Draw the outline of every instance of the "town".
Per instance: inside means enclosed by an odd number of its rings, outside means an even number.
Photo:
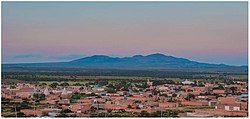
[[[12,1],[2,0],[1,5],[2,14],[1,51],[1,118],[58,118],[62,117],[67,118],[75,117],[80,118],[109,118],[113,117],[148,118],[152,117],[163,118],[205,118],[248,117],[248,68],[249,64],[248,15],[249,1],[239,1],[235,2],[227,1],[163,1],[69,1]]]
[[[24,83],[26,82],[10,83],[2,82],[1,92],[2,96],[2,116],[5,117],[248,117],[248,82],[242,81],[218,82],[208,82],[201,80],[192,80],[184,79],[179,81],[167,79],[148,78],[144,80],[133,81],[127,80],[112,81],[108,80],[100,80],[88,81],[84,83],[79,82],[69,83],[65,81],[59,82],[54,81],[49,83],[44,82],[36,83]]]

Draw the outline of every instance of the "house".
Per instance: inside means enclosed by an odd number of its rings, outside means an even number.
[[[148,78],[147,83],[148,84],[146,85],[151,86],[153,85],[153,81],[152,83]]]
[[[65,87],[61,92],[61,93],[60,97],[65,98],[69,98],[70,95],[68,94],[73,93],[71,91],[67,91]]]
[[[241,103],[238,103],[236,99],[236,97],[219,97],[218,99],[219,103],[215,105],[215,109],[220,109],[228,111],[240,111],[241,109]]]
[[[213,93],[216,94],[225,94],[225,90],[213,90]]]
[[[193,94],[195,95],[199,95],[204,92],[205,92],[206,88],[204,87],[194,87],[193,90]]]
[[[15,95],[22,98],[23,99],[25,99],[26,97],[26,99],[33,95],[33,94],[35,90],[33,87],[22,87],[18,90],[17,88],[17,90],[13,90],[13,93],[15,93]]]
[[[163,108],[167,108],[178,107],[178,103],[172,102],[166,102],[162,103],[159,103],[159,107]]]
[[[213,117],[246,117],[248,113],[247,111],[228,111],[220,109],[197,109],[199,110],[195,110],[195,113],[207,114],[208,115],[213,115]]]
[[[208,102],[208,106],[214,106],[219,102],[216,100],[209,100]]]
[[[195,83],[191,81],[188,81],[187,79],[181,83],[184,85],[190,85]]]
[[[48,91],[48,87],[46,87],[43,93],[47,96],[50,94],[49,89]]]
[[[70,104],[70,100],[68,99],[63,99],[59,101],[58,104],[63,106],[64,105],[69,105]]]
[[[22,109],[19,111],[23,113],[27,116],[41,116],[42,114],[42,110],[38,109],[33,110],[35,109]]]
[[[204,106],[208,105],[208,102],[206,101],[183,101],[180,103],[184,106]]]

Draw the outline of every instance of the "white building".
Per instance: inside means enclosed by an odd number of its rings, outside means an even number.
[[[182,84],[187,85],[194,84],[194,82],[190,81],[189,82],[186,78],[186,80],[182,82]]]

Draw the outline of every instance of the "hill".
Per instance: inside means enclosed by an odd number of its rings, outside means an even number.
[[[83,68],[90,69],[88,68],[95,69],[141,69],[146,70],[150,69],[167,70],[187,70],[185,71],[194,70],[208,70],[237,71],[243,72],[247,71],[247,66],[233,66],[222,64],[215,64],[203,63],[189,60],[189,59],[173,57],[174,56],[168,56],[163,54],[155,53],[157,54],[153,54],[145,56],[140,55],[136,55],[132,57],[125,57],[121,58],[117,57],[111,57],[103,55],[96,55],[88,57],[86,57],[67,62],[42,63],[31,63],[9,64],[2,64],[3,68],[12,68],[23,67],[21,68],[30,67],[35,67],[37,68],[42,67],[53,68],[51,67],[64,68]]]

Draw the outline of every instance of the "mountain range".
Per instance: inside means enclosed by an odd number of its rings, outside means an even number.
[[[241,70],[245,72],[247,70],[247,66],[234,66],[222,64],[214,64],[198,62],[183,58],[179,58],[158,53],[154,54],[152,54],[145,56],[140,55],[136,55],[131,57],[125,57],[121,58],[117,57],[112,57],[104,55],[96,55],[79,59],[74,60],[67,62],[62,62],[40,63],[30,63],[8,64],[2,64],[3,68],[24,67],[47,67],[78,68],[83,68],[104,69],[170,69],[177,70],[175,69],[187,70],[192,69],[190,70],[197,69],[207,69],[228,70]]]

